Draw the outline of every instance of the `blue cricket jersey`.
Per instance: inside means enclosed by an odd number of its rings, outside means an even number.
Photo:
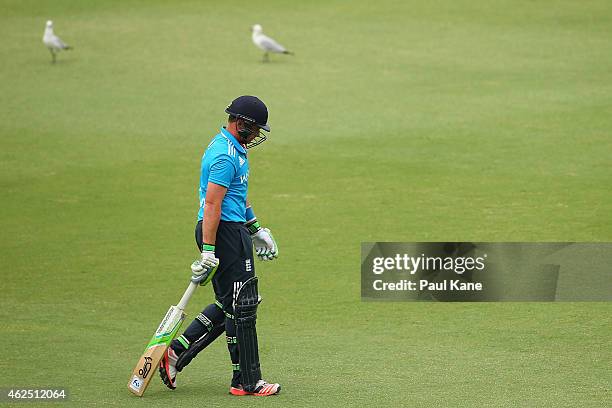
[[[221,132],[215,136],[207,148],[202,158],[199,194],[200,205],[198,215],[198,220],[202,220],[204,211],[206,190],[209,182],[226,187],[227,191],[221,206],[221,221],[246,222],[245,216],[249,171],[249,166],[246,151],[230,132],[221,127]]]

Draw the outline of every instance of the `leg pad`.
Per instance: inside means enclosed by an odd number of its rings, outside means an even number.
[[[255,390],[257,382],[261,379],[261,375],[256,328],[257,309],[261,299],[259,296],[257,286],[257,277],[252,277],[243,283],[236,297],[235,308],[236,335],[239,353],[239,358],[241,379],[244,390],[251,392]]]

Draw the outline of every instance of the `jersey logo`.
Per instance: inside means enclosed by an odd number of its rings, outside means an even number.
[[[245,161],[242,157],[239,156],[239,162],[241,168],[244,165]]]

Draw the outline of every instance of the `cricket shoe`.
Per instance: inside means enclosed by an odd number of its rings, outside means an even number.
[[[176,389],[176,377],[177,373],[176,364],[178,357],[174,350],[170,347],[168,347],[165,352],[160,362],[159,370],[160,376],[163,382],[168,388],[172,389]]]
[[[257,382],[256,387],[254,392],[249,392],[243,389],[242,385],[232,386],[230,389],[230,394],[238,396],[250,395],[259,396],[267,396],[276,395],[280,393],[281,388],[280,384],[276,383],[268,383],[262,379]]]

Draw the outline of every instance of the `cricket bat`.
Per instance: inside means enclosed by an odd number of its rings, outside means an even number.
[[[198,284],[191,282],[177,305],[170,307],[155,333],[147,345],[135,368],[134,369],[128,383],[128,387],[129,391],[136,395],[141,397],[144,393],[151,379],[155,374],[165,351],[178,332],[186,316],[184,310],[189,300],[197,288]]]

